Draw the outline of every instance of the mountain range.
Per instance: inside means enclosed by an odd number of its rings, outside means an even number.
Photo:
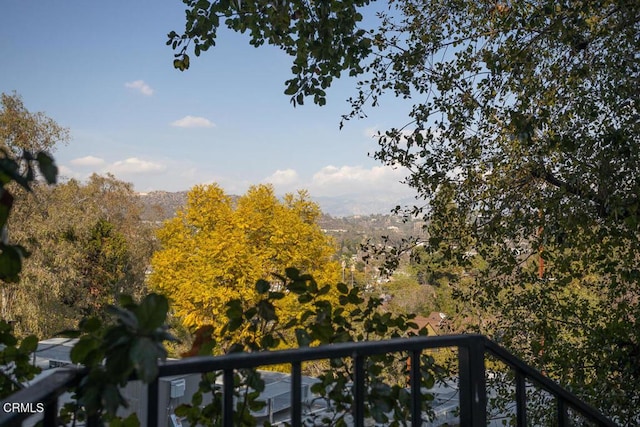
[[[331,197],[311,197],[311,199],[319,205],[323,213],[335,217],[345,217],[361,215],[389,214],[397,206],[413,206],[416,201],[412,198],[406,198],[398,200],[385,199],[373,196],[350,195]],[[148,220],[162,220],[173,216],[177,210],[185,204],[187,199],[187,191],[176,192],[155,191],[147,193],[139,193],[144,209],[144,217]]]

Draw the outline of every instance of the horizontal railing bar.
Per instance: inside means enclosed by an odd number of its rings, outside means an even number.
[[[478,339],[481,335],[472,334],[458,335],[403,338],[398,338],[382,341],[352,342],[332,344],[316,347],[299,348],[273,351],[265,351],[250,353],[234,353],[218,356],[201,356],[175,361],[169,361],[159,364],[159,376],[167,376],[217,371],[227,369],[243,369],[255,367],[334,358],[351,358],[354,353],[363,356],[368,356],[387,353],[449,347],[465,346],[474,339]]]
[[[545,376],[539,371],[528,365],[522,360],[494,342],[484,337],[485,346],[489,352],[496,356],[508,365],[520,372],[528,379],[534,382],[553,395],[577,411],[595,421],[601,426],[612,427],[618,426],[606,417],[597,409],[585,402],[575,395],[560,386],[559,384]]]
[[[232,384],[233,372],[237,370],[279,364],[296,364],[299,371],[301,362],[325,359],[344,358],[365,358],[373,355],[397,352],[410,352],[414,356],[423,350],[450,347],[464,348],[468,350],[479,345],[514,369],[518,374],[523,376],[555,396],[561,407],[565,405],[579,412],[601,426],[612,427],[617,425],[606,418],[602,413],[560,386],[497,344],[481,335],[474,334],[398,338],[382,341],[351,342],[312,347],[250,353],[235,353],[219,356],[204,356],[159,363],[159,377],[219,371],[224,371],[226,383]],[[51,402],[67,390],[76,385],[86,370],[78,368],[63,368],[31,386],[15,393],[0,403],[28,403]],[[28,413],[8,412],[0,412],[0,425],[15,425],[32,415]],[[228,416],[229,402],[225,402],[225,407]],[[416,373],[412,373],[412,379],[416,380]]]
[[[14,393],[0,402],[0,409],[4,403],[48,403],[54,401],[52,398],[56,398],[78,382],[85,370],[77,368],[61,368],[44,379],[35,384],[24,388]],[[32,413],[16,411],[0,411],[0,425],[18,425],[19,422],[33,415]]]

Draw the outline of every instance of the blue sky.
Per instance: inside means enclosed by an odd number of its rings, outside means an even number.
[[[180,0],[90,2],[75,0],[4,0],[0,7],[0,92],[18,92],[30,111],[42,111],[70,130],[72,140],[54,153],[63,176],[84,179],[92,173],[112,173],[118,178],[133,183],[137,191],[165,190],[170,191],[186,190],[194,185],[216,182],[232,194],[242,193],[249,185],[272,182],[279,193],[308,188],[312,196],[369,195],[392,201],[412,194],[406,185],[400,184],[405,172],[385,167],[367,155],[376,149],[373,130],[405,124],[407,110],[401,108],[389,97],[380,108],[369,111],[369,118],[350,122],[340,131],[338,127],[341,114],[348,112],[347,98],[355,94],[355,83],[347,79],[338,82],[329,92],[328,106],[317,107],[309,100],[307,105],[294,109],[284,93],[284,82],[290,75],[290,59],[274,47],[252,48],[244,36],[221,30],[217,46],[199,58],[192,57],[191,69],[183,73],[172,67],[173,51],[165,45],[167,32],[184,29],[184,6]]]

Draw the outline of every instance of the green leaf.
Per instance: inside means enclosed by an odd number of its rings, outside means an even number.
[[[126,382],[133,370],[133,367],[129,355],[129,351],[132,343],[132,339],[127,339],[123,345],[114,346],[108,353],[106,358],[105,365],[108,374],[111,380],[118,382]]]
[[[146,296],[141,303],[135,310],[136,315],[141,329],[149,331],[161,327],[165,322],[169,307],[166,297],[155,293],[153,293]]]
[[[308,347],[312,340],[311,339],[308,333],[303,329],[297,328],[295,331],[296,339],[299,347]]]
[[[289,267],[285,269],[285,271],[286,277],[293,281],[299,280],[300,276],[300,272],[297,268]]]
[[[43,176],[48,184],[55,184],[57,180],[58,173],[58,169],[55,163],[53,158],[48,154],[44,152],[39,152],[36,158],[38,165],[40,171]]]
[[[139,326],[139,322],[137,317],[132,311],[118,307],[114,306],[108,306],[107,311],[112,314],[114,314],[123,325],[132,330],[138,330]]]
[[[132,296],[127,294],[120,294],[118,298],[118,302],[120,306],[128,309],[132,309],[136,307],[135,301],[134,300]]]
[[[91,352],[95,351],[99,345],[98,341],[88,336],[82,336],[79,340],[72,348],[70,354],[71,361],[75,364],[86,364],[87,359]]]
[[[157,377],[158,371],[158,360],[162,355],[158,353],[158,348],[157,344],[147,337],[140,337],[134,341],[134,342],[129,353],[130,359],[139,378],[145,383],[149,383]]]
[[[20,350],[23,352],[28,353],[32,353],[36,351],[37,349],[38,344],[38,340],[37,336],[33,335],[30,335],[23,339],[20,345]]]
[[[300,280],[295,280],[287,285],[287,289],[291,292],[295,293],[296,294],[302,294],[302,293],[307,291],[307,287],[305,282]]]
[[[203,393],[199,391],[198,391],[193,395],[192,400],[192,404],[198,406],[199,406],[202,404],[203,400]]]
[[[83,318],[80,322],[79,327],[82,332],[86,333],[90,333],[98,331],[102,325],[102,322],[96,317],[90,317],[88,318]]]
[[[0,279],[9,282],[17,282],[19,279],[19,275],[21,271],[22,261],[26,254],[22,249],[22,247],[18,246],[7,245],[0,243]]]
[[[230,332],[232,332],[240,328],[243,324],[244,323],[242,317],[234,317],[230,318],[226,325],[226,330]]]
[[[256,290],[258,294],[262,294],[266,293],[270,290],[271,286],[269,282],[265,280],[261,279],[256,282]]]
[[[274,301],[282,299],[287,295],[283,292],[269,292],[269,296],[268,297],[269,299]]]
[[[126,402],[121,394],[119,389],[116,385],[107,383],[102,391],[101,395],[101,399],[107,413],[114,416],[120,406],[127,406]]]
[[[3,188],[0,188],[0,227],[3,227],[7,223],[10,212],[13,205],[14,199],[10,192]]]
[[[271,302],[263,300],[259,302],[257,308],[258,308],[258,312],[261,317],[267,321],[274,321],[278,319],[275,308]]]
[[[181,404],[175,408],[175,415],[179,417],[183,417],[188,416],[193,408],[191,405],[187,404]],[[199,406],[199,403],[195,404]],[[194,396],[195,398],[195,393]]]
[[[183,61],[179,59],[174,59],[173,64],[174,68],[179,69],[177,70],[184,71],[185,69],[185,67]]]
[[[230,301],[226,303],[227,308],[226,313],[227,317],[231,320],[236,319],[242,319],[243,315],[242,302],[239,300],[235,299]]]
[[[127,417],[123,419],[118,417],[113,419],[109,422],[109,427],[139,427],[140,423],[137,417],[137,413],[132,413]]]
[[[264,335],[260,340],[260,345],[262,349],[268,349],[273,348],[276,344],[277,340],[274,339],[273,336],[269,335]]]
[[[303,293],[305,294],[299,295],[298,300],[299,303],[304,304],[309,302],[313,300],[313,296],[307,293]]]
[[[292,81],[285,90],[284,93],[286,95],[294,95],[298,91],[298,87],[295,81]]]

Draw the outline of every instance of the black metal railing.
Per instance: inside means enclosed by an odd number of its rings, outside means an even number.
[[[301,366],[303,362],[326,359],[351,358],[354,366],[353,391],[354,395],[353,420],[355,427],[363,427],[365,422],[365,359],[373,355],[407,351],[410,355],[411,426],[417,426],[422,424],[421,402],[423,392],[420,388],[420,355],[425,350],[452,347],[458,348],[459,375],[458,379],[459,397],[459,422],[462,427],[487,426],[487,388],[485,368],[485,359],[488,354],[493,355],[511,368],[515,374],[516,421],[518,426],[527,426],[527,381],[550,393],[557,401],[556,426],[569,426],[569,409],[597,426],[616,426],[614,422],[608,419],[600,412],[560,386],[494,342],[481,335],[468,334],[443,336],[402,338],[383,341],[348,343],[268,352],[238,353],[215,357],[196,357],[163,363],[159,366],[159,378],[164,377],[209,372],[222,372],[223,384],[222,426],[231,427],[233,418],[234,374],[235,370],[285,364],[291,365],[291,426],[298,427],[302,425]],[[22,404],[44,404],[44,426],[57,426],[58,397],[75,384],[83,374],[81,370],[63,368],[29,388],[21,390],[1,403]],[[159,379],[147,386],[147,426],[159,426]],[[4,412],[0,407],[0,426],[20,425],[30,414],[17,411]]]

